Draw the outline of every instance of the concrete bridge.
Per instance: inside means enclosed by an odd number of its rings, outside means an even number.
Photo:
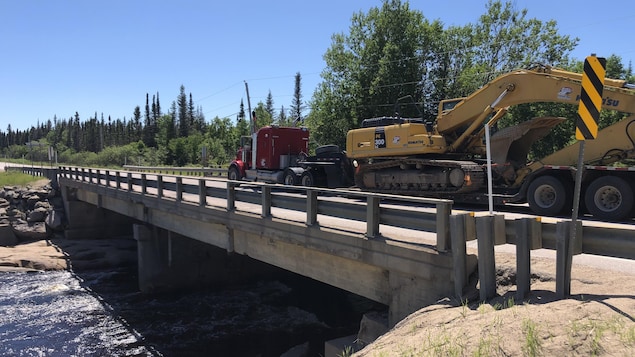
[[[138,242],[139,260],[139,283],[142,290],[176,289],[184,286],[253,277],[266,272],[269,264],[343,289],[388,306],[390,326],[417,310],[445,297],[460,296],[467,277],[476,268],[476,258],[460,250],[457,257],[450,249],[450,225],[451,201],[303,188],[291,188],[252,183],[242,183],[210,178],[188,178],[177,176],[61,167],[58,178],[69,222],[66,237],[109,237],[133,233]],[[420,205],[436,206],[435,213],[420,212]],[[341,195],[354,199],[342,200]]]

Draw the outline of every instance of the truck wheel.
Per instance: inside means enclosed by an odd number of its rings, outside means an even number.
[[[242,178],[238,169],[234,166],[233,166],[229,168],[228,173],[228,179],[231,180],[238,181],[242,179]]]
[[[288,169],[285,173],[283,180],[283,183],[286,185],[292,186],[297,185],[299,180],[298,180],[297,176],[293,171],[289,170]]]
[[[315,184],[315,182],[313,174],[309,171],[305,171],[302,175],[300,179],[300,183],[302,186],[309,187],[313,187]]]
[[[548,176],[541,176],[533,180],[528,189],[527,195],[527,199],[530,207],[533,212],[539,215],[551,216],[560,214],[566,208],[569,201],[569,196],[571,196],[562,181],[555,177],[546,175]]]
[[[595,218],[606,220],[621,220],[627,218],[630,214],[633,207],[633,189],[627,181],[619,177],[613,176],[604,176],[596,179],[587,187],[585,194],[585,203],[588,210]]]

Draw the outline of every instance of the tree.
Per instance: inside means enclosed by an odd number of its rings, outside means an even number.
[[[516,11],[511,2],[489,1],[478,23],[446,28],[438,21],[428,22],[420,11],[411,10],[408,3],[397,0],[383,0],[381,8],[371,8],[368,13],[358,13],[353,16],[349,34],[334,34],[331,46],[324,55],[327,67],[322,74],[323,81],[314,92],[311,103],[312,111],[306,120],[318,142],[344,145],[347,130],[358,127],[363,119],[381,116],[394,116],[396,111],[403,117],[435,118],[438,100],[468,95],[499,73],[534,62],[545,62],[551,64],[568,63],[568,53],[575,47],[577,40],[558,34],[555,20],[547,22],[526,18],[527,10]]]
[[[265,106],[263,102],[258,102],[258,103],[253,111],[255,113],[256,119],[255,118],[256,129],[269,125],[273,124],[273,119],[270,115]]]
[[[188,137],[190,130],[190,119],[188,115],[188,108],[187,97],[185,93],[185,86],[181,85],[179,94],[177,98],[178,112],[178,137]]]
[[[344,145],[347,130],[358,126],[364,118],[394,114],[394,101],[407,94],[419,99],[422,93],[419,84],[423,75],[424,54],[420,45],[430,43],[430,39],[425,38],[427,23],[419,11],[412,11],[407,3],[403,4],[400,0],[384,0],[381,8],[371,8],[367,14],[359,12],[353,16],[349,34],[336,34],[332,36],[333,43],[324,56],[327,67],[322,74],[323,81],[315,91],[311,105],[312,111],[307,120],[318,142]],[[289,114],[294,120],[301,113],[301,109],[296,102]]]
[[[301,120],[303,111],[306,107],[304,106],[302,101],[301,82],[301,75],[298,71],[295,76],[295,80],[294,93],[292,101],[290,108],[290,112],[289,114],[293,120]]]
[[[265,109],[271,118],[274,118],[275,116],[274,104],[273,97],[271,93],[271,91],[269,91],[267,96],[265,105]]]

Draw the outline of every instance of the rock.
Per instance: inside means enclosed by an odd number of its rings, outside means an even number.
[[[26,188],[5,186],[3,190],[0,190],[0,224],[10,228],[14,238],[18,241],[26,241],[46,239],[52,231],[58,231],[63,230],[63,224],[62,222],[63,214],[59,213],[55,213],[53,205],[49,202],[49,198],[54,200],[57,192],[50,187],[50,185],[39,187],[31,187],[27,186]],[[6,241],[11,241],[11,235]],[[46,229],[51,228],[50,232]],[[62,202],[58,200],[54,202]]]
[[[376,339],[389,331],[388,324],[388,318],[385,314],[377,312],[370,312],[363,315],[357,337],[358,341],[364,345],[370,344],[372,342],[376,340]]]
[[[52,208],[50,203],[46,201],[39,201],[35,203],[34,208],[34,209],[43,208],[47,210],[49,210]]]
[[[26,222],[22,220],[19,220],[12,223],[11,226],[14,233],[18,239],[23,241],[42,240],[47,238],[49,234],[46,229],[46,226],[44,222],[36,222],[32,223]]]
[[[36,203],[37,203],[42,199],[36,194],[30,193],[25,196],[23,196],[26,201],[27,207],[28,209],[32,209],[34,208]]]
[[[10,221],[14,221],[22,219],[22,220],[26,219],[26,214],[20,210],[14,207],[7,210],[7,215]]]
[[[13,246],[17,244],[18,240],[14,233],[9,225],[10,224],[0,224],[0,246]]]
[[[44,222],[47,216],[49,211],[47,208],[43,207],[38,207],[40,208],[36,208],[28,213],[27,218],[27,222],[31,223],[36,222]]]

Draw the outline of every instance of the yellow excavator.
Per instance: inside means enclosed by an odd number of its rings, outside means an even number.
[[[527,69],[517,70],[501,75],[467,97],[444,100],[439,103],[438,114],[435,122],[425,122],[420,119],[393,117],[365,119],[361,128],[349,131],[347,135],[347,155],[355,168],[355,185],[364,190],[379,192],[446,198],[461,202],[487,202],[487,170],[485,132],[485,123],[491,128],[507,113],[509,107],[524,103],[552,102],[578,105],[583,75],[543,65],[538,65]],[[541,117],[527,120],[517,125],[498,130],[491,135],[493,197],[496,204],[528,202],[531,209],[538,215],[559,215],[571,209],[579,142],[539,159],[528,161],[528,154],[532,144],[546,135],[561,122],[576,118]],[[624,113],[624,119],[600,131],[596,139],[585,142],[584,159],[585,169],[582,178],[582,201],[589,213],[599,219],[620,220],[634,216],[635,167],[619,164],[635,156],[635,86],[620,80],[606,78],[604,84],[602,108]]]

